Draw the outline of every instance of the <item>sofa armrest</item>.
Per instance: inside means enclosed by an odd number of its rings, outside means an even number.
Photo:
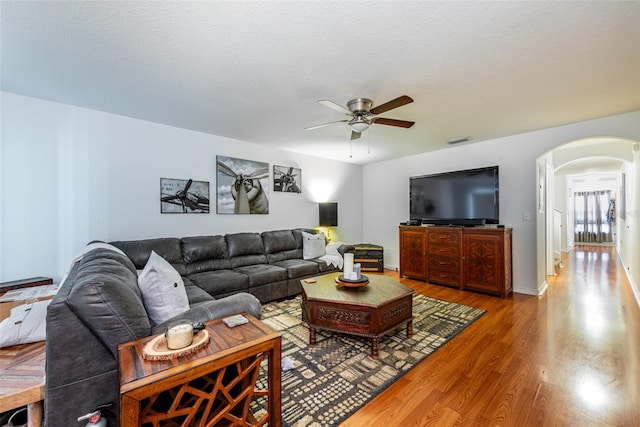
[[[347,253],[351,253],[355,252],[355,246],[353,245],[347,244],[343,244],[338,247],[338,251],[344,258],[344,254]]]
[[[261,304],[255,296],[247,293],[239,293],[221,299],[201,302],[192,306],[191,309],[179,315],[153,327],[152,334],[163,333],[168,323],[178,319],[186,319],[195,323],[204,322],[245,312],[259,319],[261,318]]]

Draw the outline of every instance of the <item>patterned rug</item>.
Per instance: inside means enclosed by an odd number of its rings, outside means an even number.
[[[282,354],[283,362],[282,385],[282,425],[286,427],[309,427],[336,426],[380,393],[414,366],[484,314],[483,310],[415,294],[413,304],[413,338],[406,339],[406,326],[399,327],[395,332],[379,339],[379,359],[370,358],[370,340],[364,338],[318,330],[316,347],[308,346],[309,331],[301,317],[300,297],[291,300],[263,305],[262,321],[282,334]],[[264,401],[255,400],[252,409],[255,415],[264,411]],[[266,387],[266,375],[261,375],[258,381],[258,388]],[[293,368],[285,370],[287,362],[292,362]]]

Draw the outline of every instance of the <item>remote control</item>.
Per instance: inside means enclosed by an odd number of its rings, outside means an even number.
[[[245,316],[241,315],[235,315],[223,319],[223,322],[229,327],[233,327],[244,324],[248,323],[248,319]]]

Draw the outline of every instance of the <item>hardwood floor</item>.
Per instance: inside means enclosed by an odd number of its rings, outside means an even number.
[[[570,252],[558,274],[548,278],[549,288],[541,298],[516,293],[506,299],[467,292],[407,279],[399,281],[425,295],[486,309],[485,315],[409,372],[384,392],[344,422],[340,427],[387,426],[640,426],[640,312],[614,247],[581,246]],[[387,272],[392,277],[398,278],[397,273]]]

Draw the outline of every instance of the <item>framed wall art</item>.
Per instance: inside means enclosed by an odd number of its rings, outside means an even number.
[[[269,164],[255,161],[224,156],[216,156],[217,182],[217,214],[269,214],[269,207],[268,193],[269,187]]]
[[[301,193],[301,169],[292,167],[273,165],[274,191],[280,192]]]
[[[209,213],[210,209],[210,196],[209,182],[201,181],[178,179],[160,178],[161,208],[161,213]]]

